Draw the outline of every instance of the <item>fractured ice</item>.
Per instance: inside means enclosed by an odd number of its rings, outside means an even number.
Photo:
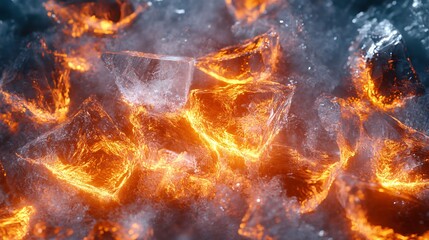
[[[227,47],[198,59],[196,64],[197,68],[219,80],[229,83],[242,83],[252,81],[264,80],[271,76],[275,69],[278,59],[280,50],[279,37],[275,31],[270,31],[266,33],[255,37],[235,46],[231,46]]]
[[[174,111],[180,109],[186,102],[193,76],[194,64],[194,59],[185,57],[166,56],[139,52],[124,51],[126,52],[107,52],[102,55],[102,59],[115,78],[115,82],[126,101],[133,105],[139,106],[143,105],[152,108],[155,112]]]
[[[406,51],[405,44],[401,34],[388,20],[379,21],[375,19],[367,19],[367,16],[362,14],[353,20],[356,23],[361,25],[358,36],[350,49],[351,53],[349,60],[351,67],[353,79],[358,91],[368,96],[371,100],[375,99],[384,105],[393,105],[403,99],[424,93],[424,89]]]
[[[44,166],[47,169],[57,178],[73,186],[98,198],[105,200],[116,200],[120,189],[131,173],[133,166],[133,162],[131,149],[133,145],[128,139],[116,126],[112,120],[95,99],[89,98],[83,104],[80,109],[76,114],[63,124],[46,133],[19,149],[18,154],[24,159],[33,164]]]
[[[187,116],[195,130],[201,134],[215,149],[220,148],[234,155],[244,157],[250,160],[257,158],[272,140],[283,125],[286,119],[294,92],[294,87],[280,84],[273,82],[261,82],[259,83],[231,85],[224,87],[218,87],[214,89],[202,90],[193,90],[190,95],[189,109],[187,112]]]

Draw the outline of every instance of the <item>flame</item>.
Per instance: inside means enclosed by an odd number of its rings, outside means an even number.
[[[354,73],[353,81],[357,89],[361,99],[365,99],[370,101],[374,106],[381,110],[385,111],[389,111],[393,109],[403,107],[408,97],[402,96],[401,92],[397,91],[391,92],[389,96],[385,96],[379,93],[376,87],[374,80],[371,76],[371,69],[370,65],[366,63],[365,59],[362,57],[357,57],[356,62],[356,69],[354,69]]]
[[[279,40],[278,34],[274,31],[271,31],[248,40],[239,45],[227,47],[222,49],[217,52],[208,55],[198,59],[195,66],[207,74],[219,80],[232,84],[240,84],[253,81],[259,81],[267,79],[275,70],[280,53]]]
[[[64,163],[64,161],[54,156],[47,156],[36,161],[30,159],[26,159],[35,164],[43,165],[47,169],[58,179],[96,197],[101,200],[106,201],[119,201],[118,195],[120,190],[130,177],[134,167],[133,161],[126,159],[114,162],[109,159],[103,159],[99,155],[97,159],[96,153],[101,151],[106,153],[110,156],[123,156],[131,146],[118,141],[119,142],[103,139],[91,146],[86,145],[85,141],[80,141],[74,156],[79,164],[75,165]],[[85,152],[88,151],[96,156],[93,158]]]
[[[336,177],[341,171],[346,159],[332,156],[324,152],[318,152],[314,153],[309,157],[304,156],[295,149],[291,147],[282,145],[278,143],[273,143],[271,149],[268,153],[268,161],[262,163],[261,170],[263,174],[268,174],[281,177],[284,186],[289,197],[296,197],[299,203],[296,207],[298,212],[303,213],[313,212],[319,206],[321,202],[325,200]]]
[[[56,178],[76,188],[93,196],[102,201],[119,201],[119,192],[131,175],[135,165],[135,158],[140,152],[116,126],[113,121],[98,102],[94,98],[89,98],[83,104],[82,108],[70,119],[66,122],[41,136],[37,139],[29,143],[20,149],[19,156],[23,159],[33,164],[43,166]]]
[[[237,85],[233,85],[207,90],[194,90],[190,93],[189,102],[189,108],[186,110],[185,115],[193,128],[209,145],[218,154],[222,151],[231,156],[243,157],[247,161],[253,162],[257,161],[266,148],[279,131],[287,115],[292,97],[294,92],[294,87],[284,85],[272,82],[260,82],[259,84]]]
[[[65,63],[66,67],[67,67],[70,69],[81,72],[86,72],[91,69],[91,65],[86,58],[79,56],[70,56],[64,53],[59,53],[55,52],[54,55],[63,59]]]
[[[392,193],[387,189],[371,184],[366,184],[361,183],[355,186],[349,185],[345,179],[341,179],[337,181],[337,193],[342,204],[346,212],[346,216],[351,222],[351,230],[359,233],[366,239],[375,239],[379,240],[386,239],[399,239],[403,240],[412,239],[417,239],[421,240],[429,238],[429,231],[427,231],[421,235],[413,234],[406,235],[395,232],[395,230],[391,228],[373,224],[369,222],[367,210],[361,204],[366,200],[366,196],[362,188],[368,188],[377,193],[395,196],[397,194]],[[406,195],[400,195],[403,201],[408,201]],[[397,221],[392,219],[390,220]]]
[[[398,141],[388,139],[380,141],[377,145],[381,147],[377,152],[374,160],[376,172],[376,180],[384,187],[388,189],[395,190],[412,194],[417,194],[422,190],[429,188],[429,180],[424,178],[423,174],[414,172],[413,168],[417,168],[423,163],[418,161],[427,161],[426,156],[425,159],[419,159],[419,151],[425,147],[422,142],[411,139],[404,138]]]
[[[159,150],[155,161],[146,160],[141,163],[142,169],[146,171],[154,172],[157,174],[161,174],[161,179],[157,186],[157,195],[162,196],[168,196],[169,199],[185,199],[192,195],[197,197],[206,198],[211,198],[214,191],[214,185],[209,176],[198,176],[197,174],[193,173],[197,167],[195,158],[194,158],[185,152],[179,154],[163,149]]]
[[[232,13],[233,13],[237,20],[246,22],[247,23],[251,23],[258,19],[260,15],[264,14],[269,6],[274,4],[279,1],[277,0],[225,0],[227,6]]]
[[[43,4],[48,12],[48,16],[53,18],[58,22],[64,22],[71,26],[70,35],[75,38],[82,36],[84,33],[88,32],[99,35],[109,35],[117,33],[120,30],[132,24],[145,8],[141,5],[137,6],[135,10],[127,15],[126,9],[130,7],[130,3],[127,1],[116,1],[120,9],[120,14],[119,21],[115,22],[109,19],[109,13],[102,12],[102,17],[97,16],[97,12],[103,10],[101,1],[99,2],[83,3],[78,6],[77,5],[67,6],[63,6],[55,2],[55,0],[50,0]]]
[[[4,240],[15,239],[23,239],[28,232],[30,219],[35,212],[35,208],[31,206],[26,206],[18,210],[14,211],[10,217],[0,219],[0,238]]]
[[[53,87],[48,89],[51,99],[52,97],[53,104],[51,105],[46,98],[43,90],[39,88],[37,81],[33,81],[33,87],[37,94],[36,99],[32,100],[26,100],[22,97],[8,92],[0,88],[0,95],[5,103],[11,106],[16,112],[29,113],[31,118],[34,122],[41,123],[61,122],[65,120],[69,109],[70,101],[69,91],[70,89],[70,81],[69,77],[70,71],[66,69],[59,73],[58,78],[54,79]]]

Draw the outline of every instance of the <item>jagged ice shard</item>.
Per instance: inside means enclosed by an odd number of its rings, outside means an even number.
[[[105,201],[118,200],[118,194],[121,188],[129,177],[133,168],[133,145],[123,133],[116,126],[113,121],[94,98],[89,98],[83,104],[80,109],[70,120],[33,140],[18,150],[19,156],[30,163],[36,165],[40,165],[44,167],[56,178],[98,199]]]
[[[271,31],[257,36],[251,39],[245,41],[239,45],[226,47],[214,53],[209,54],[201,58],[197,59],[196,66],[198,69],[219,80],[228,83],[244,83],[254,81],[264,80],[271,76],[275,69],[280,52],[279,37],[275,31]]]
[[[186,114],[192,126],[211,146],[215,150],[222,150],[233,156],[240,156],[251,162],[256,161],[280,129],[285,122],[290,106],[291,100],[293,96],[295,87],[272,82],[258,82],[260,83],[230,85],[225,87],[218,87],[214,89],[202,90],[193,90],[190,95],[189,107]]]
[[[360,26],[359,34],[349,50],[353,53],[349,59],[349,63],[352,71],[353,81],[359,95],[367,99],[376,106],[382,109],[389,109],[404,105],[404,100],[423,93],[424,89],[414,68],[407,54],[402,36],[398,30],[387,20],[379,21],[375,19],[367,19],[364,16],[358,17],[353,20]]]
[[[102,58],[108,68],[115,77],[115,82],[124,99],[130,104],[134,106],[145,106],[157,112],[174,111],[183,107],[186,102],[193,76],[194,66],[194,59],[185,57],[167,56],[138,52],[124,51],[126,52],[107,52],[102,55]]]

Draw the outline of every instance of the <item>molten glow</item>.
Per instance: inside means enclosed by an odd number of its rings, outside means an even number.
[[[55,56],[58,57],[62,58],[64,60],[66,67],[67,67],[73,70],[81,72],[85,72],[89,70],[90,70],[91,66],[87,59],[79,56],[68,56],[67,54],[59,53],[54,53]]]
[[[391,239],[401,239],[399,240],[417,239],[421,240],[429,238],[429,231],[425,232],[423,235],[419,236],[417,234],[403,235],[398,233],[393,229],[388,227],[384,227],[379,225],[375,225],[369,222],[368,217],[368,212],[362,206],[361,202],[365,201],[365,195],[362,189],[357,189],[349,185],[342,180],[337,181],[338,192],[337,190],[338,195],[341,200],[343,205],[346,212],[346,216],[351,222],[351,230],[356,232],[362,235],[366,239],[374,239],[378,240]],[[372,185],[368,186],[360,186],[363,187],[369,187],[375,191],[381,193],[389,193],[389,190],[381,188],[377,188]]]
[[[1,122],[7,126],[10,132],[15,133],[18,127],[18,121],[17,123],[10,112],[6,112],[8,113],[1,113],[0,116],[0,122]]]
[[[203,57],[197,60],[196,67],[202,71],[219,80],[229,83],[236,84],[240,84],[252,81],[260,81],[269,78],[275,70],[278,59],[280,53],[279,48],[279,39],[277,33],[273,31],[269,32],[255,37],[255,38],[245,41],[240,45],[227,47],[216,52]]]
[[[429,180],[424,178],[422,174],[416,173],[412,173],[414,167],[418,167],[419,163],[412,157],[417,155],[412,152],[412,146],[420,145],[421,142],[412,142],[410,143],[411,139],[406,139],[399,141],[385,140],[378,144],[382,146],[376,155],[375,164],[377,181],[384,187],[389,189],[416,194],[420,192],[420,191],[429,187]]]
[[[33,87],[36,91],[37,95],[35,100],[27,100],[17,95],[9,93],[0,88],[0,96],[2,96],[5,103],[10,105],[16,112],[29,112],[33,121],[38,123],[59,122],[66,120],[66,116],[69,110],[70,100],[69,92],[70,88],[69,70],[65,69],[60,74],[58,78],[54,80],[53,87],[49,89],[50,97],[53,103],[51,105],[46,98],[43,91],[37,85],[36,81],[33,82]]]
[[[148,160],[142,162],[141,165],[143,170],[157,173],[162,175],[157,187],[157,195],[166,195],[174,199],[183,199],[192,195],[205,198],[211,197],[214,193],[214,185],[210,179],[210,176],[201,176],[192,173],[197,167],[196,159],[186,153],[182,153],[178,154],[167,150],[159,150],[155,160],[154,161]]]
[[[55,0],[49,0],[44,4],[45,8],[48,12],[48,16],[52,17],[59,22],[65,22],[72,27],[70,33],[72,37],[79,37],[88,32],[100,35],[109,35],[117,33],[119,30],[131,25],[144,9],[144,7],[140,5],[130,14],[126,15],[125,9],[130,6],[128,2],[118,3],[121,11],[119,21],[115,22],[109,19],[109,13],[101,13],[102,17],[97,16],[98,11],[103,7],[94,2],[90,3],[83,3],[78,6],[73,5],[71,6],[63,6],[55,2]]]
[[[270,82],[261,82],[257,84],[239,85],[232,85],[209,90],[195,90],[191,92],[189,100],[189,107],[186,113],[186,117],[196,131],[210,146],[217,153],[224,152],[228,155],[242,157],[247,161],[253,162],[258,160],[259,157],[279,131],[287,115],[290,106],[290,102],[294,92],[294,87],[286,86],[281,84]]]
[[[105,139],[90,146],[87,146],[86,143],[79,144],[74,156],[79,164],[75,165],[65,163],[61,159],[49,156],[36,162],[31,160],[31,162],[42,165],[48,169],[55,177],[73,186],[102,200],[111,200],[118,201],[118,193],[130,176],[134,167],[134,163],[126,158],[119,162],[101,158],[91,158],[85,151],[89,150],[94,155],[98,152],[102,151],[113,156],[123,156],[131,146],[120,142],[116,142]],[[87,159],[80,159],[85,156]],[[84,156],[79,156],[81,154]]]
[[[240,21],[244,21],[248,23],[250,23],[258,19],[259,16],[264,13],[269,6],[279,1],[277,0],[225,0],[227,6],[231,12],[235,15],[236,19]]]
[[[381,95],[377,90],[375,83],[370,74],[371,69],[370,68],[363,57],[361,57],[355,61],[357,61],[357,66],[355,70],[356,74],[353,78],[354,83],[361,98],[369,100],[371,103],[381,110],[388,111],[395,108],[402,107],[405,103],[405,98],[401,97],[401,92],[393,92],[389,97]]]
[[[29,228],[29,222],[31,217],[35,212],[34,207],[30,206],[26,206],[18,210],[14,211],[10,217],[0,219],[0,238],[4,240],[15,239],[23,239],[27,233]]]
[[[88,236],[84,238],[84,240],[109,239],[127,240],[138,239],[153,239],[153,229],[143,229],[143,227],[137,223],[133,223],[129,226],[123,226],[117,223],[105,221],[96,223],[93,229]]]

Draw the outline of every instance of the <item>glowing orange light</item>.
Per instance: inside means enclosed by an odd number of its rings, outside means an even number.
[[[277,0],[225,0],[226,3],[229,10],[233,13],[237,20],[242,21],[246,21],[244,22],[250,23],[258,19],[261,14],[265,13],[265,12],[269,6],[274,4],[279,1]]]
[[[11,106],[16,112],[28,112],[33,120],[38,123],[61,122],[65,120],[69,109],[70,99],[69,95],[70,85],[70,81],[69,76],[70,72],[67,68],[59,72],[57,79],[53,79],[53,86],[48,89],[49,96],[45,96],[46,92],[39,88],[36,81],[33,82],[33,88],[37,95],[35,99],[27,100],[19,95],[10,93],[0,88],[0,95],[5,103]]]
[[[279,39],[277,33],[273,31],[257,36],[236,46],[227,47],[216,52],[203,57],[197,60],[196,67],[219,80],[229,83],[244,83],[252,81],[258,81],[266,79],[275,71],[276,66],[280,52],[279,49]]]
[[[317,153],[310,157],[305,157],[296,150],[290,147],[273,143],[270,148],[266,161],[262,163],[261,169],[261,173],[265,175],[279,176],[289,197],[296,197],[299,203],[297,207],[297,211],[304,213],[310,212],[317,208],[320,204],[327,196],[332,184],[339,173],[344,163],[338,156],[331,156],[326,153]]]
[[[137,6],[135,10],[131,12],[131,4],[127,1],[119,1],[117,2],[119,10],[119,21],[110,20],[112,16],[109,15],[109,11],[102,3],[102,1],[89,3],[85,3],[68,6],[64,6],[55,2],[55,0],[49,0],[44,4],[45,8],[48,12],[48,16],[52,17],[59,22],[64,22],[71,26],[70,35],[73,37],[79,37],[88,32],[101,35],[109,35],[117,33],[121,29],[125,28],[134,22],[139,15],[146,8],[141,5]]]
[[[134,166],[134,152],[137,152],[130,141],[117,128],[113,121],[102,108],[94,99],[90,98],[83,105],[82,109],[66,122],[62,125],[32,142],[20,149],[20,156],[34,164],[42,165],[51,172],[53,176],[75,187],[96,197],[101,200],[113,200],[118,201],[118,195],[120,190],[130,176]]]
[[[224,151],[230,155],[242,157],[247,161],[253,162],[258,160],[258,158],[276,135],[284,122],[288,112],[294,91],[294,87],[284,85],[272,82],[261,82],[257,84],[233,85],[207,90],[193,90],[190,95],[189,106],[186,112],[186,117],[194,129],[203,139],[207,141],[211,148],[217,152]]]
[[[18,122],[15,120],[10,112],[6,112],[8,113],[1,113],[0,116],[0,122],[4,123],[8,128],[10,132],[15,133],[18,127]]]
[[[77,56],[69,56],[66,54],[58,53],[54,53],[55,56],[62,58],[65,62],[66,67],[67,67],[73,70],[81,72],[85,72],[89,70],[91,67],[91,65],[86,58],[81,57]]]
[[[131,224],[128,228],[122,225],[114,222],[104,221],[96,223],[92,230],[88,236],[83,239],[85,240],[89,240],[104,239],[108,238],[122,240],[146,239],[153,239],[153,229],[143,229],[139,224],[135,223]]]
[[[23,239],[27,233],[29,228],[29,222],[31,217],[35,212],[34,207],[30,206],[27,206],[15,211],[9,216],[0,218],[0,238],[4,240],[15,239]]]
[[[366,239],[419,239],[423,240],[429,238],[429,231],[427,231],[427,223],[418,220],[413,214],[418,214],[425,209],[420,209],[421,205],[412,198],[405,194],[395,193],[387,189],[380,187],[375,184],[371,184],[356,182],[356,179],[348,179],[348,177],[342,177],[337,183],[337,191],[338,197],[346,212],[346,216],[351,222],[351,230],[359,234],[358,238],[364,237]],[[416,221],[413,225],[414,230],[409,233],[401,233],[401,227],[399,224],[397,230],[387,225],[395,225],[400,217],[404,217],[408,221]],[[402,202],[402,204],[406,204],[408,209],[406,213],[401,216],[400,208],[395,206],[392,208],[388,206],[391,204],[395,205],[395,202]],[[376,213],[371,213],[369,209],[374,209],[375,206],[377,210]],[[372,223],[371,219],[375,221],[380,223]],[[393,213],[395,216],[388,216]],[[385,215],[379,215],[383,213]]]
[[[383,139],[376,141],[375,145],[376,151],[374,158],[373,165],[375,169],[376,180],[384,187],[391,190],[403,192],[417,196],[418,196],[421,191],[429,187],[429,179],[425,178],[424,170],[427,160],[427,147],[429,143],[429,137],[404,125],[396,119],[392,118],[397,129],[401,129],[402,135],[401,139]]]

